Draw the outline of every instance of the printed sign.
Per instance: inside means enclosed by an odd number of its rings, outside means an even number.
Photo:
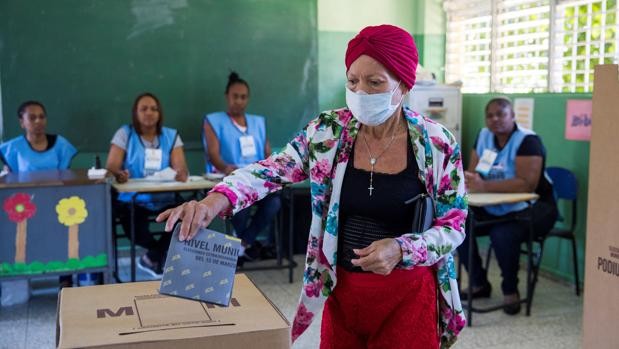
[[[565,138],[569,140],[584,140],[589,141],[591,137],[592,113],[592,100],[568,100],[566,108],[566,119]]]
[[[516,98],[514,101],[514,107],[515,117],[517,124],[525,128],[533,130],[534,98]]]

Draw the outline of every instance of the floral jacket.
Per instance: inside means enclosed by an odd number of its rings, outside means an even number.
[[[337,284],[335,269],[337,256],[338,220],[338,204],[346,166],[360,125],[347,108],[322,113],[308,124],[281,152],[272,154],[269,158],[235,171],[212,190],[226,195],[232,204],[232,211],[225,214],[235,213],[251,205],[256,201],[288,184],[310,180],[312,215],[301,296],[292,330],[292,341],[296,340],[307,328]],[[412,232],[396,239],[401,246],[403,258],[397,268],[411,269],[417,266],[434,266],[441,295],[439,299],[439,323],[441,335],[441,347],[450,347],[465,324],[457,287],[454,263],[452,253],[464,239],[464,229],[467,212],[467,198],[464,182],[460,148],[451,133],[442,126],[406,108],[405,113],[421,180],[434,200],[435,217],[432,228],[422,233]]]

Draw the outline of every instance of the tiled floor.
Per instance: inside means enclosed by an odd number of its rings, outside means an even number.
[[[527,318],[523,312],[516,316],[508,316],[499,311],[486,314],[473,314],[474,326],[465,329],[454,348],[512,348],[516,349],[535,348],[579,348],[581,344],[582,298],[576,297],[572,287],[542,277],[538,283],[531,316]],[[53,348],[55,343],[55,333],[56,289],[41,289],[36,286],[50,285],[50,281],[35,283],[35,294],[27,304],[0,309],[0,348],[5,349],[37,348],[35,349]],[[302,267],[295,269],[295,282],[289,285],[287,270],[255,271],[247,273],[262,290],[281,310],[290,320],[293,316],[301,287]],[[319,337],[319,321],[316,321],[295,344],[294,349],[318,348],[318,342],[314,339]],[[494,287],[493,298],[486,302],[500,302],[501,297],[497,291],[500,286],[498,268],[495,263],[490,269],[490,279]],[[297,256],[296,260],[301,264],[304,256]],[[526,277],[521,271],[521,281]],[[141,279],[145,275],[137,274]]]

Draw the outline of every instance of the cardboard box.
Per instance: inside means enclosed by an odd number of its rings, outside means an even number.
[[[583,324],[583,348],[619,348],[619,332],[616,327],[619,322],[619,302],[616,297],[619,292],[619,236],[617,228],[617,218],[619,214],[619,200],[617,200],[617,174],[619,170],[619,154],[617,150],[619,143],[619,125],[617,114],[619,103],[619,65],[597,65],[595,69],[593,100],[593,111],[590,152],[587,219]]]
[[[290,324],[275,306],[253,283],[245,274],[236,274],[232,298],[228,307],[159,294],[158,289],[161,282],[142,282],[63,289],[59,296],[56,342],[58,348],[171,348],[175,349],[200,347],[205,348],[249,348],[253,349],[290,348]]]

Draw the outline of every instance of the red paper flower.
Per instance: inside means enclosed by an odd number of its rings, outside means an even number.
[[[5,199],[3,204],[3,208],[7,214],[9,219],[14,222],[18,223],[30,218],[36,213],[36,207],[31,200],[31,196],[25,193],[17,193]]]

